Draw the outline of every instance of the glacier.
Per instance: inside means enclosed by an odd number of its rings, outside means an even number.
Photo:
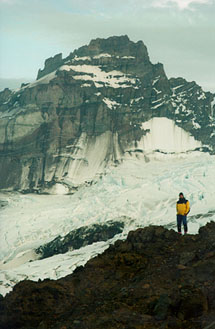
[[[46,278],[57,279],[73,272],[76,267],[85,264],[89,259],[102,252],[112,243],[118,239],[125,239],[128,231],[153,224],[162,225],[176,230],[175,205],[178,197],[178,193],[182,191],[191,204],[191,212],[188,217],[188,229],[190,234],[196,234],[199,228],[211,220],[215,220],[215,210],[214,201],[215,187],[212,183],[215,175],[214,155],[197,151],[202,145],[181,128],[175,126],[173,121],[166,118],[154,118],[146,122],[142,127],[146,132],[139,144],[131,152],[127,152],[120,163],[105,168],[104,174],[99,176],[89,186],[83,185],[73,194],[68,195],[62,184],[57,185],[53,195],[22,194],[14,192],[0,193],[0,199],[6,206],[0,208],[0,292],[3,296],[10,291],[17,282],[26,279],[37,280]],[[74,229],[84,226],[97,223],[104,223],[110,220],[122,220],[125,224],[125,230],[107,242],[100,242],[61,254],[40,260],[34,250],[41,245],[50,241],[59,235],[64,236]],[[100,158],[98,157],[108,137],[103,135],[104,141],[93,149],[92,166],[88,169],[90,173]]]

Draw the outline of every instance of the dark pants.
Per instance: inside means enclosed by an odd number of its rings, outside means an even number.
[[[181,232],[181,225],[183,221],[184,231],[186,233],[188,229],[187,226],[187,216],[183,215],[177,215],[177,224],[178,232]]]

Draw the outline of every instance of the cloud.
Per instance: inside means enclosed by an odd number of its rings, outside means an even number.
[[[154,7],[168,7],[173,4],[177,5],[179,9],[183,10],[184,9],[189,9],[191,4],[211,4],[211,0],[155,0],[153,4]]]

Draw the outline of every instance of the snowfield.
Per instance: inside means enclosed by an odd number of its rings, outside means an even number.
[[[7,206],[0,209],[0,244],[1,249],[0,280],[0,293],[4,295],[11,290],[16,283],[24,279],[30,279],[35,280],[47,278],[57,279],[70,273],[78,266],[83,265],[91,258],[105,250],[110,244],[119,238],[125,238],[130,230],[152,224],[163,225],[176,229],[175,220],[175,205],[179,192],[183,191],[191,204],[191,212],[188,218],[188,229],[191,234],[197,233],[200,226],[211,220],[215,220],[215,206],[214,202],[215,188],[214,182],[215,173],[214,156],[198,152],[192,152],[184,154],[169,154],[153,153],[147,157],[143,154],[128,155],[124,162],[117,167],[110,168],[108,172],[93,185],[80,188],[74,195],[21,195],[17,193],[0,194],[0,200],[9,202]],[[107,242],[99,242],[89,246],[45,259],[39,260],[34,252],[35,248],[53,239],[58,235],[65,235],[72,230],[79,227],[95,223],[102,223],[111,220],[125,220],[125,231]]]

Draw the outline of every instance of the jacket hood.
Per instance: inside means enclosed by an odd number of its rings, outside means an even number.
[[[180,198],[177,202],[178,203],[186,203],[188,201],[184,198]]]

